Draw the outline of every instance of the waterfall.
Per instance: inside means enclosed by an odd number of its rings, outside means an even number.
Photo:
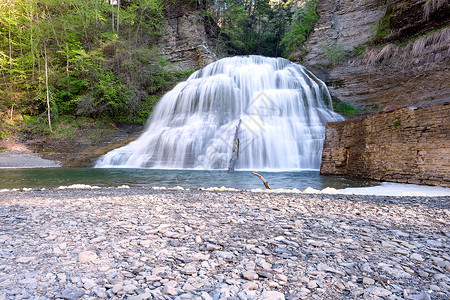
[[[325,84],[302,66],[281,58],[270,58],[258,56],[224,58],[192,74],[187,81],[180,83],[161,99],[148,121],[145,130],[139,138],[127,145],[109,152],[98,160],[95,167],[126,167],[171,169],[175,168],[226,169],[233,153],[238,123],[241,122],[237,135],[239,142],[239,157],[235,163],[235,169],[268,170],[288,170],[319,169],[326,122],[344,120],[331,109],[331,98]]]

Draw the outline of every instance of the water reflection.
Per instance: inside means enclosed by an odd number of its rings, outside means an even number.
[[[132,187],[144,186],[149,187],[159,186],[170,187],[180,186],[184,188],[196,189],[200,187],[219,187],[224,186],[230,188],[243,189],[264,188],[262,182],[248,171],[238,171],[230,175],[224,170],[169,170],[112,168],[88,168],[82,169],[68,168],[47,169],[4,169],[0,171],[0,189],[23,188],[52,188],[77,184],[95,185],[102,187],[111,187],[125,185]],[[318,171],[300,171],[296,172],[258,172],[268,180],[272,189],[283,188],[290,189],[295,188],[303,190],[309,187],[320,189],[331,187],[338,189],[352,187],[364,187],[380,185],[374,181],[352,179],[336,177],[321,176]]]

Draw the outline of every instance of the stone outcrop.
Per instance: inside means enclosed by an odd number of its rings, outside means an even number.
[[[392,66],[376,67],[372,67],[363,65],[355,66],[340,66],[328,71],[321,71],[321,78],[327,85],[334,101],[338,102],[342,101],[351,104],[357,108],[371,112],[383,109],[386,105],[420,105],[424,103],[432,104],[446,99],[450,99],[450,90],[448,86],[450,70],[450,57],[447,53],[447,58],[440,64],[431,64],[412,67],[413,63],[409,67],[405,68]]]
[[[381,7],[383,0],[320,0],[317,5],[316,11],[319,16],[319,19],[314,27],[314,31],[308,39],[306,46],[308,53],[302,59],[309,65],[326,65],[328,60],[323,51],[324,45],[341,45],[346,51],[351,51],[356,47],[365,44],[375,36],[377,24],[383,16],[385,12],[385,8]]]
[[[322,0],[318,2],[317,11],[320,17],[314,32],[305,44],[309,52],[303,58],[305,66],[316,67],[315,73],[329,85],[331,95],[336,102],[343,101],[363,109],[381,109],[388,104],[407,105],[429,104],[450,98],[450,91],[448,87],[448,76],[450,68],[450,1],[404,0],[390,0],[385,5],[379,0],[362,0],[357,2],[349,0]],[[334,55],[341,55],[341,58],[354,56],[342,63],[331,64],[330,58],[324,54],[323,44],[336,47]],[[362,45],[367,48],[355,57],[355,49],[363,50]]]
[[[450,100],[439,104],[417,107],[404,107],[396,110],[382,112],[362,118],[339,122],[327,123],[326,138],[322,157],[321,174],[328,175],[342,175],[405,183],[436,185],[450,187]]]
[[[351,176],[398,182],[450,186],[450,127],[449,112],[450,91],[449,87],[450,59],[450,2],[439,0],[390,0],[386,1],[372,0],[319,0],[317,11],[320,18],[306,44],[307,53],[303,58],[303,64],[307,66],[321,79],[325,81],[335,102],[346,102],[368,113],[378,112],[386,107],[404,107],[398,110],[373,114],[364,118],[328,124],[322,164],[321,173]],[[412,106],[421,108],[408,108]]]
[[[380,29],[388,30],[386,35],[383,35],[377,38],[377,43],[384,42],[403,42],[413,37],[424,34],[450,24],[450,2],[445,0],[392,0],[387,1],[385,17],[380,21]]]
[[[160,43],[163,47],[163,52],[176,67],[181,70],[195,69],[199,69],[214,61],[218,59],[213,52],[209,50],[211,47],[211,42],[214,37],[210,34],[203,17],[199,14],[196,4],[191,1],[185,0],[174,1],[166,1],[164,10],[165,22],[162,37]]]

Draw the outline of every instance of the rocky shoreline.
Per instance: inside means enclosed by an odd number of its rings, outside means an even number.
[[[267,194],[243,192],[157,191],[145,188],[121,189],[115,188],[90,190],[32,190],[0,193],[0,299],[236,299],[450,299],[450,205],[448,197],[390,197],[343,195]]]

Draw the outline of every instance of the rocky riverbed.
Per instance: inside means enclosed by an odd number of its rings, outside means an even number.
[[[243,192],[157,191],[150,189],[114,189],[88,190],[49,190],[11,191],[0,193],[0,299],[96,299],[103,298],[126,299],[418,299],[450,299],[450,214],[448,197],[388,197],[372,196],[267,194]]]

